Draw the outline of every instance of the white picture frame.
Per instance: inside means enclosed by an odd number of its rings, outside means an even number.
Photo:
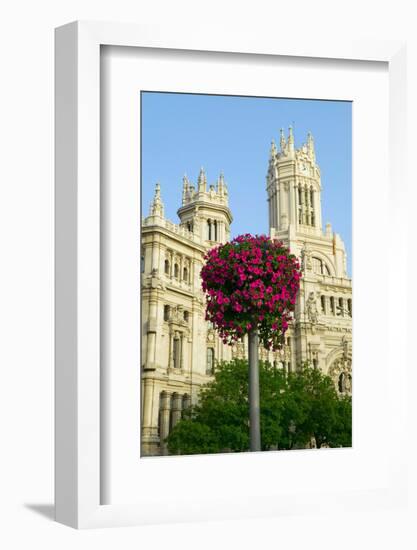
[[[143,507],[133,504],[101,504],[101,415],[106,413],[101,409],[100,392],[100,144],[100,49],[102,45],[218,52],[342,60],[379,61],[387,63],[389,72],[390,172],[390,187],[395,197],[395,185],[405,185],[403,169],[405,145],[405,44],[400,42],[376,41],[328,43],[321,41],[299,40],[280,42],[279,38],[259,35],[250,37],[242,31],[236,30],[214,37],[210,29],[200,28],[195,34],[177,35],[174,29],[107,23],[76,22],[56,29],[56,520],[76,528],[115,526],[186,519],[174,501],[166,501],[163,512],[155,506]],[[405,498],[406,479],[398,467],[405,461],[403,423],[405,412],[400,400],[404,392],[406,367],[404,359],[391,383],[398,390],[388,404],[396,413],[396,420],[399,424],[398,443],[395,454],[396,468],[392,467],[384,490],[363,491],[353,496],[344,494],[327,496],[327,505],[354,506],[372,506],[379,502],[395,506]],[[326,494],[319,503],[316,495],[289,495],[284,502],[265,502],[265,510],[261,506],[256,515],[284,513],[290,509],[300,513],[312,506],[325,508]],[[230,502],[225,505],[220,499],[196,511],[189,519],[244,516],[247,511],[236,502],[235,510],[230,514]],[[393,200],[391,214],[398,233],[405,222],[401,202]]]

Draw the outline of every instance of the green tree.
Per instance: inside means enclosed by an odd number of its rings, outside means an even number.
[[[351,446],[351,397],[339,398],[332,379],[316,369],[310,368],[306,365],[299,371],[288,375],[288,384],[286,396],[288,402],[288,408],[294,416],[292,427],[292,444],[300,446],[307,444],[314,436],[318,447],[325,445],[332,447]]]
[[[260,362],[260,390],[262,450],[299,448],[307,445],[314,436],[319,447],[324,444],[333,447],[351,445],[351,398],[339,398],[332,380],[320,372],[305,365],[299,371],[288,374],[268,363]],[[172,430],[167,440],[169,452],[173,454],[194,454],[224,452],[240,452],[249,450],[249,418],[247,360],[234,360],[220,363],[216,366],[214,380],[206,385],[200,392],[199,403],[186,411],[183,418]]]

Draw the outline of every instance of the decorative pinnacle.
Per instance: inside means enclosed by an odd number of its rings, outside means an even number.
[[[312,132],[308,132],[307,137],[307,147],[308,153],[310,156],[310,157],[314,159],[315,157],[315,150],[313,137],[311,133]]]
[[[277,151],[276,145],[274,139],[272,139],[271,142],[270,155],[271,159],[275,158]]]
[[[284,130],[282,127],[280,130],[280,144],[281,152],[283,152],[285,148],[286,144],[286,142],[284,134]]]
[[[198,178],[198,187],[199,191],[206,191],[206,176],[203,166],[202,168],[201,166],[200,171]]]
[[[220,195],[224,195],[227,194],[227,187],[225,182],[223,170],[221,170],[219,176],[217,183],[217,191]]]
[[[155,186],[155,191],[153,200],[151,204],[150,211],[150,215],[163,217],[164,215],[164,207],[163,203],[161,199],[160,186],[159,182],[157,182]]]
[[[187,197],[189,192],[189,182],[186,174],[184,174],[183,179],[183,185],[182,202],[183,206],[187,201]]]
[[[293,127],[291,126],[289,126],[288,146],[288,148],[289,151],[294,151],[294,140]]]

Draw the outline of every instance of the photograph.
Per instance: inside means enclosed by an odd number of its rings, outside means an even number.
[[[167,92],[140,91],[140,223],[141,353],[140,457],[267,451],[311,450],[352,447],[352,105],[350,101]]]

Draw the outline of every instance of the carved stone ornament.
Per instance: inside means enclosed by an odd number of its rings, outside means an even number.
[[[352,370],[351,359],[348,358],[346,359],[342,356],[333,363],[330,368],[328,374],[332,378],[334,382],[336,387],[340,394],[351,395],[352,391]]]
[[[308,320],[313,324],[317,324],[318,320],[318,313],[316,299],[314,291],[310,292],[306,303],[306,311]]]

